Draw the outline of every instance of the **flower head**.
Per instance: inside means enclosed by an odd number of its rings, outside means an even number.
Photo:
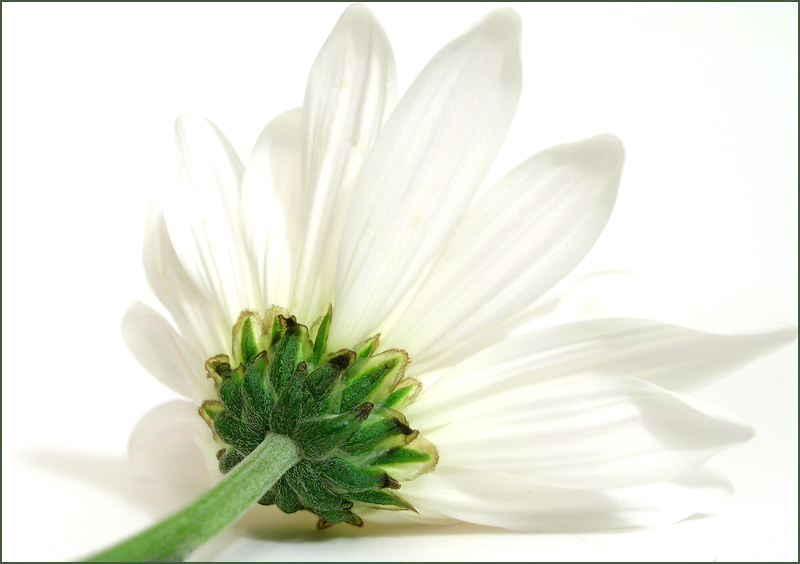
[[[390,442],[410,435],[431,458],[419,472],[404,473],[402,464],[373,464],[372,454],[355,460],[346,446],[360,427],[310,460],[337,459],[383,473],[368,490],[390,495],[399,511],[368,513],[381,503],[356,497],[342,486],[324,489],[359,508],[358,516],[443,522],[459,520],[523,530],[606,528],[674,521],[703,510],[731,491],[726,479],[700,467],[715,452],[749,439],[753,431],[714,408],[684,395],[796,337],[794,328],[743,337],[713,335],[644,319],[576,319],[567,324],[549,325],[546,316],[568,298],[548,292],[581,261],[597,240],[614,206],[625,153],[617,137],[604,135],[547,149],[525,161],[479,196],[480,186],[508,131],[521,92],[520,19],[511,9],[496,10],[443,48],[397,103],[393,56],[382,28],[367,9],[356,4],[345,11],[312,67],[303,107],[277,116],[262,132],[245,168],[219,129],[203,118],[184,115],[176,124],[177,165],[151,212],[144,248],[148,281],[178,329],[143,304],[135,306],[124,319],[124,335],[133,353],[159,379],[194,402],[173,402],[151,411],[133,434],[130,453],[139,464],[176,480],[212,481],[249,447],[237,442],[250,431],[226,432],[225,417],[245,421],[224,385],[247,398],[261,396],[246,391],[248,369],[262,356],[261,375],[273,368],[288,336],[302,334],[306,352],[294,354],[287,379],[263,385],[276,402],[265,425],[284,425],[285,418],[272,418],[291,377],[310,390],[317,381],[304,379],[315,369],[341,366],[322,396],[339,398],[323,415],[364,424],[382,419],[409,429],[374,442],[376,457],[414,445]],[[364,358],[403,358],[355,403],[340,398],[359,376],[360,343],[378,343]],[[306,486],[326,478],[286,481],[286,498],[334,523]],[[395,414],[387,400],[410,380],[414,401]],[[242,351],[247,319],[253,329],[251,355]],[[324,324],[329,323],[319,357],[312,351]],[[289,436],[308,428],[293,419]],[[535,321],[537,329],[510,337]],[[303,421],[328,421],[315,412]],[[264,502],[279,501],[281,491]]]

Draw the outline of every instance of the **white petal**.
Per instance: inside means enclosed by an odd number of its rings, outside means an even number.
[[[157,481],[170,483],[179,489],[200,492],[218,480],[221,475],[216,467],[217,461],[215,454],[221,447],[216,444],[208,427],[199,414],[195,405],[188,401],[176,400],[158,406],[146,413],[133,430],[128,449],[131,461],[138,472],[144,477]]]
[[[404,96],[380,133],[359,177],[342,240],[336,278],[336,314],[333,319],[330,338],[333,348],[359,341],[375,333],[384,319],[413,286],[436,254],[471,199],[497,153],[513,118],[521,87],[521,66],[519,52],[520,18],[512,9],[501,9],[491,13],[474,27],[444,47],[423,70]]]
[[[766,333],[746,335],[715,335],[651,320],[617,318],[584,321],[545,328],[512,338],[485,349],[454,367],[429,386],[412,407],[431,425],[435,425],[466,410],[478,402],[523,390],[535,384],[581,374],[634,377],[650,381],[670,390],[685,392],[703,388],[742,366],[794,340],[798,331],[792,327]]]
[[[167,320],[151,308],[137,301],[125,314],[122,324],[122,335],[126,345],[137,361],[163,384],[178,393],[199,402],[213,396],[213,386],[210,380],[206,377],[204,367],[205,358],[174,330]]]
[[[653,288],[651,283],[644,277],[636,273],[618,270],[604,270],[585,273],[571,280],[566,280],[563,289],[560,284],[536,302],[539,310],[538,315],[522,313],[515,316],[514,326],[519,327],[526,325],[524,330],[551,326],[583,320],[616,317],[627,317],[646,318],[650,316],[653,299]],[[551,301],[553,306],[550,311],[542,312],[540,302]],[[532,325],[527,324],[535,319]]]
[[[402,486],[402,494],[417,507],[433,507],[445,514],[463,521],[523,531],[548,532],[565,532],[602,530],[673,523],[699,513],[707,514],[712,512],[729,497],[734,490],[726,478],[710,470],[701,468],[673,481],[628,488],[592,491],[541,486],[522,476],[486,472],[455,467],[441,467],[434,472]]]
[[[149,211],[144,240],[143,257],[146,278],[156,296],[171,314],[181,333],[195,348],[202,347],[206,357],[227,353],[231,345],[230,331],[222,329],[226,326],[226,320],[219,308],[202,294],[183,268],[168,234],[163,212],[158,202],[154,202]]]
[[[666,391],[645,381],[629,378],[582,378],[563,381],[550,385],[535,386],[474,407],[466,418],[462,415],[446,426],[431,430],[409,414],[409,418],[439,450],[441,465],[455,466],[528,476],[538,484],[559,487],[597,489],[628,487],[674,479],[697,467],[717,452],[751,438],[753,434],[750,428],[733,420],[715,408],[696,399]]]
[[[450,348],[422,359],[412,358],[414,374],[423,374],[452,366],[499,342],[507,340],[514,333],[522,334],[539,329],[586,319],[610,317],[644,317],[649,313],[652,296],[651,285],[642,277],[626,271],[596,271],[565,280],[532,304],[498,324],[490,331],[484,331],[469,340],[465,340]],[[430,376],[425,376],[426,384],[431,383]]]
[[[514,169],[488,191],[465,216],[396,325],[382,338],[385,346],[401,346],[418,360],[491,330],[533,303],[572,270],[590,250],[608,221],[615,201],[624,159],[624,150],[620,141],[612,135],[603,135],[583,141],[556,146],[539,153]]]
[[[380,129],[395,105],[397,93],[395,64],[390,45],[383,29],[368,8],[357,3],[345,10],[321,50],[310,72],[303,108],[302,124],[303,148],[302,179],[308,193],[305,204],[309,215],[298,277],[298,289],[293,303],[282,304],[298,315],[301,310],[312,312],[314,317],[321,314],[331,302],[338,243],[353,193],[354,184],[365,157],[371,150]]]
[[[251,261],[256,267],[266,305],[288,306],[291,302],[296,282],[297,267],[307,220],[306,202],[307,196],[301,181],[301,145],[300,128],[301,110],[297,108],[280,114],[265,127],[254,146],[244,175],[241,200],[243,230]]]
[[[228,321],[227,326],[232,326],[241,310],[248,308],[261,309],[260,291],[254,270],[250,267],[241,232],[239,213],[240,207],[240,190],[243,171],[243,165],[225,137],[211,122],[199,116],[186,115],[178,118],[175,125],[175,143],[177,164],[175,178],[164,187],[164,213],[169,234],[178,256],[188,275],[207,298],[218,305]]]

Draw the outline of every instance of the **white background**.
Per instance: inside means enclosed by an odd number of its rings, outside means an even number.
[[[123,312],[138,298],[155,305],[141,268],[141,243],[146,211],[158,182],[159,166],[169,157],[171,121],[179,113],[200,112],[217,123],[245,159],[261,128],[279,111],[302,104],[307,71],[345,4],[68,4],[3,3],[3,560],[74,559],[151,523],[144,492],[125,461],[126,442],[133,425],[146,410],[172,395],[135,363],[122,344],[118,329]],[[523,16],[524,87],[519,109],[496,174],[544,147],[611,130],[624,140],[628,153],[618,204],[606,231],[580,270],[627,269],[646,276],[654,285],[653,315],[699,328],[736,331],[752,323],[797,323],[797,4],[629,5],[512,4]],[[206,549],[205,557],[282,559],[769,560],[797,560],[797,343],[742,370],[701,394],[756,426],[756,439],[713,460],[732,477],[738,491],[721,515],[657,529],[575,535],[527,535],[469,526],[401,531],[338,529],[318,533],[293,521],[257,545],[225,537]],[[496,4],[370,4],[393,44],[402,91],[437,50]]]

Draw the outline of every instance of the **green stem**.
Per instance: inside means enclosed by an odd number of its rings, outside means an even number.
[[[300,461],[300,453],[294,442],[286,436],[269,433],[261,444],[209,491],[186,508],[143,532],[113,547],[87,558],[87,562],[181,561],[194,550],[220,532],[234,521],[267,492],[279,479],[282,475]]]

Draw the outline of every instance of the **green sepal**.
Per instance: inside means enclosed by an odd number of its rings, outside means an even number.
[[[270,419],[270,427],[277,433],[292,436],[296,429],[302,415],[313,402],[309,392],[305,389],[303,384],[307,374],[307,365],[304,361],[296,366],[295,372],[286,384],[278,397]]]
[[[305,384],[307,388],[315,398],[322,398],[328,395],[335,383],[339,380],[340,376],[352,366],[356,359],[355,355],[352,351],[344,349],[330,355],[326,358],[324,363],[309,374]]]
[[[237,449],[242,454],[248,454],[260,444],[264,436],[227,412],[225,410],[215,417],[213,424],[214,430],[221,440]]]
[[[314,341],[311,359],[311,363],[313,366],[317,366],[323,355],[326,347],[329,328],[332,315],[332,309],[329,305],[327,312],[322,318],[314,333]]]
[[[233,370],[231,366],[230,359],[227,355],[217,355],[208,359],[205,364],[208,377],[214,379],[218,386],[225,380],[233,377]]]
[[[370,466],[381,466],[401,464],[424,463],[432,460],[431,454],[410,448],[402,447],[403,448],[393,449],[378,457],[370,463]]]
[[[320,512],[319,516],[320,520],[316,526],[320,529],[324,529],[339,523],[346,522],[359,527],[363,526],[363,520],[350,510],[334,510],[330,511]]]
[[[413,509],[409,503],[387,491],[399,488],[400,484],[434,468],[438,459],[435,448],[410,427],[400,410],[414,401],[421,388],[420,382],[412,378],[403,379],[408,357],[404,351],[391,350],[375,354],[380,337],[376,334],[351,350],[345,349],[325,354],[332,315],[331,307],[309,330],[281,308],[271,307],[262,319],[247,310],[241,314],[234,329],[233,356],[219,355],[208,360],[205,367],[215,381],[220,400],[205,403],[199,411],[217,437],[229,446],[218,452],[220,472],[227,473],[258,447],[266,434],[271,432],[290,438],[299,449],[302,462],[277,481],[271,489],[258,500],[263,505],[275,504],[286,514],[305,509],[318,514],[322,528],[341,521],[360,525],[359,509]]]
[[[350,509],[353,504],[333,493],[328,491],[321,486],[319,475],[308,462],[302,462],[286,473],[287,484],[294,492],[301,504],[307,509],[317,514],[327,511]]]
[[[244,456],[233,448],[228,448],[222,455],[219,460],[219,468],[221,473],[225,474],[228,472],[240,462],[244,459]]]
[[[306,459],[317,460],[323,458],[344,443],[350,436],[356,432],[359,426],[368,416],[374,405],[366,402],[350,412],[332,416],[327,416],[303,421],[297,430],[295,437],[303,452]]]
[[[380,334],[377,334],[363,341],[353,348],[353,350],[358,358],[366,358],[370,356],[377,348],[379,341]]]
[[[272,505],[275,503],[277,496],[274,492],[270,490],[261,497],[258,501],[259,504],[266,506]]]
[[[412,505],[401,497],[391,493],[377,490],[368,490],[360,492],[352,492],[345,495],[346,498],[352,501],[362,503],[372,507],[385,509],[391,508],[417,511]]]
[[[216,416],[224,410],[223,405],[219,401],[213,400],[205,400],[198,409],[201,416],[208,425],[211,427]]]
[[[303,509],[302,505],[297,498],[294,492],[289,485],[285,474],[273,487],[270,491],[273,491],[275,495],[275,505],[277,505],[279,509],[285,513],[290,514]]]
[[[248,311],[243,311],[240,315],[233,329],[233,354],[234,365],[243,364],[245,366],[251,362],[261,349],[260,340],[262,330],[260,318],[256,313]]]
[[[381,408],[376,408],[369,419],[341,446],[341,450],[354,456],[380,455],[387,450],[402,447],[415,439],[419,433],[409,427],[401,413]]]
[[[302,345],[301,340],[307,340],[307,333],[304,327],[297,324],[293,317],[286,320],[286,329],[276,346],[274,356],[270,361],[269,377],[272,387],[276,394],[280,395],[284,387],[291,379],[297,366],[301,361]]]
[[[274,403],[271,392],[267,387],[266,377],[267,365],[267,353],[263,351],[252,359],[246,368],[242,384],[244,406],[242,420],[265,434],[269,429],[270,416]]]
[[[265,342],[268,348],[275,344],[286,327],[286,317],[279,313],[279,308],[273,307],[267,311],[264,322],[265,334]]]
[[[360,467],[340,457],[331,457],[315,464],[315,469],[319,472],[320,478],[328,488],[339,493],[358,492],[378,488],[390,488],[395,489],[400,486],[394,479],[384,472],[372,470]]]
[[[398,383],[395,388],[380,405],[385,408],[390,408],[401,411],[415,400],[421,390],[422,386],[420,382],[413,378],[406,378]]]
[[[365,401],[376,399],[382,400],[402,377],[408,358],[404,351],[390,350],[375,356],[360,360],[349,371],[343,392],[340,410],[346,411]]]
[[[432,471],[438,463],[438,454],[435,447],[429,441],[418,435],[413,441],[403,447],[389,450],[376,457],[369,456],[359,462],[374,468],[379,468],[391,474],[392,477],[401,482],[412,480],[422,474]]]
[[[243,397],[241,385],[233,379],[229,378],[220,384],[218,392],[220,400],[225,410],[238,419],[242,419]]]

